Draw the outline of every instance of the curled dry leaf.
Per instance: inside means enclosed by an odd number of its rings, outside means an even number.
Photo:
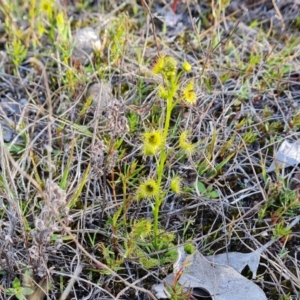
[[[281,168],[285,168],[290,166],[294,166],[300,163],[300,141],[294,141],[293,143],[289,143],[289,142],[285,140],[280,146],[275,156],[274,160],[270,166],[267,170],[267,172],[271,172],[277,169],[276,168],[276,167]]]
[[[202,255],[199,251],[195,251],[192,255],[186,253],[183,247],[178,248],[179,257],[177,261],[174,265],[174,273],[182,268],[184,269],[178,283],[188,289],[195,289],[207,291],[213,300],[265,300],[267,299],[264,293],[256,284],[242,276],[242,275],[231,266],[223,264],[218,264],[209,260]],[[166,298],[166,294],[170,299],[170,295],[166,289],[164,284],[160,284],[153,287],[154,292],[158,298]],[[176,276],[172,273],[165,278],[166,283],[171,286]],[[252,267],[255,271],[256,257],[255,256]],[[238,266],[239,270],[246,263],[242,263]],[[213,257],[214,261],[218,260],[217,255]],[[224,262],[221,258],[220,262]]]

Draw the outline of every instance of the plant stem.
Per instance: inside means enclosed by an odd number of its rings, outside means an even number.
[[[159,228],[158,223],[159,215],[159,211],[163,198],[162,200],[163,195],[160,194],[156,196],[153,211],[153,215],[154,221],[153,225],[154,241],[154,246],[158,251],[158,242]],[[172,110],[173,108],[173,96],[169,96],[167,100],[167,110],[166,112],[164,128],[163,137],[165,144],[168,134]],[[167,159],[168,153],[166,149],[163,149],[160,153],[160,158],[158,163],[157,180],[158,185],[161,186],[161,185],[165,163],[166,159]]]

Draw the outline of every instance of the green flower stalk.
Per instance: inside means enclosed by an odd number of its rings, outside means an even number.
[[[172,111],[176,103],[175,99],[179,87],[177,73],[177,63],[175,59],[171,57],[165,56],[160,56],[153,68],[154,73],[159,74],[163,76],[165,87],[159,87],[159,93],[166,102],[166,113],[164,123],[163,136],[163,140],[166,141],[168,135]],[[159,235],[159,210],[162,203],[164,194],[161,193],[155,196],[155,202],[153,208],[153,215],[154,221],[153,225],[154,239],[154,246],[157,250],[159,247],[158,237]],[[161,186],[163,177],[163,173],[165,164],[168,154],[165,148],[164,150],[159,152],[160,153],[157,165],[157,182],[159,186]]]
[[[194,91],[194,81],[189,81],[182,91],[181,90],[182,97],[178,97],[180,73],[178,75],[177,63],[174,58],[167,56],[160,56],[152,68],[154,73],[162,76],[164,83],[158,87],[158,96],[165,101],[166,105],[165,115],[163,117],[163,129],[150,131],[143,134],[143,155],[154,155],[156,159],[156,180],[152,179],[148,179],[139,186],[137,193],[137,198],[150,198],[154,199],[154,203],[152,204],[153,218],[153,235],[154,239],[153,243],[154,249],[159,250],[162,246],[158,238],[160,236],[161,232],[159,228],[159,212],[165,196],[166,192],[161,191],[165,165],[169,152],[167,149],[166,144],[169,132],[171,117],[172,112],[175,106],[181,99],[190,104],[194,104],[196,101],[196,95]],[[183,132],[179,140],[179,147],[183,149],[186,154],[192,153],[194,149],[194,145],[189,142],[187,136],[187,132]],[[179,176],[175,176],[170,182],[170,190],[176,194],[181,193],[181,179]],[[182,66],[183,72],[189,72],[191,68],[190,64],[186,62]]]

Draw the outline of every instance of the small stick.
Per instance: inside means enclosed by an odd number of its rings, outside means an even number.
[[[153,18],[149,7],[145,0],[142,0],[143,6],[145,6],[150,17],[152,26],[153,32],[155,43],[157,48],[158,56],[160,55],[159,53],[159,49],[157,39],[155,27]]]
[[[174,0],[172,6],[172,10],[175,14],[176,12],[178,2],[178,0]]]

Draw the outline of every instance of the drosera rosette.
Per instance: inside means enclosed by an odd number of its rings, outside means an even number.
[[[152,130],[144,133],[143,134],[143,154],[146,155],[154,155],[158,153],[163,147],[164,145],[164,141],[163,132],[160,130]]]
[[[160,55],[162,56],[159,56],[155,63],[153,67],[153,73],[156,74],[160,74],[167,78],[168,79],[172,77],[175,77],[177,72],[177,62],[173,57],[165,55]]]
[[[153,73],[155,74],[162,75],[164,81],[163,85],[159,85],[159,96],[163,99],[167,101],[167,105],[169,109],[172,109],[171,104],[174,103],[176,97],[178,93],[179,86],[178,81],[179,77],[177,73],[178,73],[177,62],[173,57],[165,55],[160,55],[157,59],[153,67]]]
[[[155,63],[154,64],[152,69],[154,74],[162,74],[164,70],[165,66],[165,57],[167,56],[163,55],[162,55],[157,58]]]
[[[160,187],[156,180],[155,180],[152,178],[147,178],[140,184],[137,190],[136,198],[139,200],[144,199],[154,199],[159,196],[161,192]]]
[[[142,266],[146,269],[158,268],[157,266],[173,263],[177,260],[178,254],[178,250],[174,245],[174,241],[176,237],[174,232],[168,232],[160,230],[158,233],[159,235],[159,242],[157,250],[166,250],[162,254],[158,256],[157,254],[153,253],[147,254],[142,248],[136,247],[134,253],[136,257],[139,257],[139,261]],[[154,238],[150,233],[147,237],[148,242]]]
[[[55,0],[42,0],[40,3],[40,13],[48,16],[49,19],[52,20],[53,14],[53,10],[55,6]]]
[[[189,138],[190,136],[190,134],[188,130],[184,130],[180,133],[179,138],[179,144],[178,144],[180,149],[187,155],[191,156],[195,152],[197,145],[197,144],[190,142]]]
[[[158,96],[162,99],[167,100],[170,95],[169,94],[168,90],[164,87],[160,85],[158,88]]]
[[[186,61],[185,60],[182,64],[182,67],[183,71],[187,73],[191,71],[192,69],[192,67],[190,63]]]
[[[182,178],[178,175],[173,176],[170,180],[170,191],[177,195],[180,195],[182,192]]]
[[[193,105],[194,104],[197,102],[197,99],[195,90],[194,85],[194,80],[190,80],[185,86],[182,90],[182,96],[183,100],[185,103]]]
[[[139,238],[141,241],[145,241],[147,237],[151,234],[152,230],[152,224],[151,220],[147,219],[142,219],[138,221],[135,221],[135,223],[132,230],[132,234],[134,238]]]

